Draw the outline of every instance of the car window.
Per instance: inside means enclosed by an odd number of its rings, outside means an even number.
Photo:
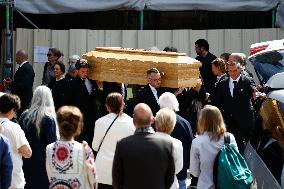
[[[263,53],[251,58],[250,60],[252,63],[256,71],[261,75],[262,79],[263,82],[267,82],[268,79],[273,75],[277,73],[284,72],[284,50],[280,50],[276,51],[271,51]]]

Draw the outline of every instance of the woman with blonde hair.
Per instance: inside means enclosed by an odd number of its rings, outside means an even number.
[[[49,181],[49,189],[63,188],[84,189],[96,189],[96,173],[94,163],[94,156],[90,147],[85,143],[87,142],[79,143],[73,139],[80,134],[83,127],[83,116],[81,112],[77,107],[73,106],[62,106],[57,113],[57,121],[59,126],[60,136],[60,140],[48,145],[46,149],[46,168]]]
[[[173,146],[172,155],[174,160],[175,168],[175,174],[177,174],[182,170],[183,166],[183,146],[181,141],[177,139],[170,136],[170,135],[174,129],[176,124],[176,115],[174,111],[168,108],[161,108],[157,113],[155,118],[155,122],[156,134],[166,138],[172,142]],[[171,187],[171,189],[175,189],[179,188],[177,176],[175,176],[174,181]]]
[[[25,174],[26,182],[25,189],[32,189],[36,188],[47,189],[49,185],[46,172],[45,165],[45,150],[47,145],[51,143],[56,141],[59,136],[58,128],[56,122],[56,116],[52,94],[49,88],[45,86],[38,86],[35,90],[33,96],[30,108],[23,112],[19,119],[19,124],[25,133],[27,139],[30,144],[33,154],[30,159],[24,159],[23,164],[23,169]]]
[[[189,171],[194,177],[198,177],[197,189],[213,189],[215,188],[213,180],[213,169],[214,163],[216,156],[223,146],[224,144],[224,134],[226,133],[226,129],[224,121],[222,115],[220,111],[217,107],[210,105],[206,105],[201,111],[199,117],[197,131],[197,136],[192,142],[191,150],[190,155],[190,167]],[[238,150],[235,138],[231,133],[228,133],[230,139],[230,143],[234,146],[236,150]]]

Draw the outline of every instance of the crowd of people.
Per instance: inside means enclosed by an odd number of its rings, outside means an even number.
[[[262,131],[257,121],[256,99],[265,100],[265,93],[255,96],[259,89],[255,84],[251,74],[245,67],[246,63],[244,53],[224,53],[218,58],[209,51],[209,43],[204,39],[200,39],[195,42],[196,57],[202,64],[200,68],[201,82],[190,88],[182,87],[175,89],[161,87],[162,76],[158,68],[150,68],[146,74],[147,85],[140,86],[135,98],[130,102],[126,101],[126,84],[93,80],[88,78],[89,63],[75,54],[69,58],[67,74],[64,63],[59,59],[64,55],[58,48],[50,48],[47,54],[48,60],[44,67],[42,84],[32,91],[35,74],[32,67],[28,61],[28,55],[25,50],[19,50],[16,54],[16,61],[19,66],[14,76],[14,80],[5,77],[4,85],[9,92],[0,94],[0,188],[5,189],[63,188],[86,189],[92,188],[105,189],[131,189],[135,188],[148,189],[186,189],[188,184],[188,170],[191,175],[191,185],[201,189],[210,188],[215,188],[213,180],[213,166],[216,155],[224,144],[224,135],[228,131],[231,143],[242,155],[249,140],[257,148]],[[280,152],[276,158],[282,165],[268,167],[279,183],[281,175],[278,169],[282,169],[283,163],[282,156],[283,152],[279,146]],[[175,47],[166,47],[164,51],[178,52]]]

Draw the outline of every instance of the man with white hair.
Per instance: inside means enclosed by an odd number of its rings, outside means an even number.
[[[241,154],[244,154],[245,147],[250,138],[254,128],[255,120],[254,109],[252,105],[252,100],[255,96],[256,88],[252,78],[245,76],[242,72],[241,66],[239,62],[235,61],[228,61],[228,77],[223,80],[219,82],[216,88],[216,92],[215,101],[216,105],[221,111],[228,130],[230,132],[235,136],[238,147]]]
[[[72,64],[76,64],[76,63],[80,58],[80,56],[75,54],[69,57],[69,62],[67,63]]]
[[[177,175],[179,185],[179,189],[186,189],[187,168],[188,169],[189,169],[190,155],[190,151],[191,145],[193,138],[192,130],[189,122],[177,114],[176,115],[176,124],[173,131],[172,130],[171,136],[181,141],[183,146],[183,167],[182,169]],[[159,98],[160,109],[161,108],[168,108],[174,111],[175,112],[179,111],[179,105],[178,101],[176,97],[173,93],[168,92],[164,92]]]
[[[75,66],[76,63],[79,59],[80,61],[80,56],[78,55],[73,55],[69,57],[68,65],[69,64],[68,70],[65,77],[69,80],[67,81],[70,81],[77,76],[78,71],[77,70]]]

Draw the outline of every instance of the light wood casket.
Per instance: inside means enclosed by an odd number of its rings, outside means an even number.
[[[176,88],[183,86],[188,87],[195,86],[199,81],[199,68],[202,64],[195,59],[189,57],[184,53],[180,53],[160,51],[149,51],[142,49],[135,49],[115,47],[98,47],[94,50],[83,55],[82,57],[87,60],[90,65],[89,74],[89,78],[96,80],[113,82],[144,85],[147,83],[146,76],[146,71],[151,68],[156,68],[163,73],[161,86],[165,87]]]

